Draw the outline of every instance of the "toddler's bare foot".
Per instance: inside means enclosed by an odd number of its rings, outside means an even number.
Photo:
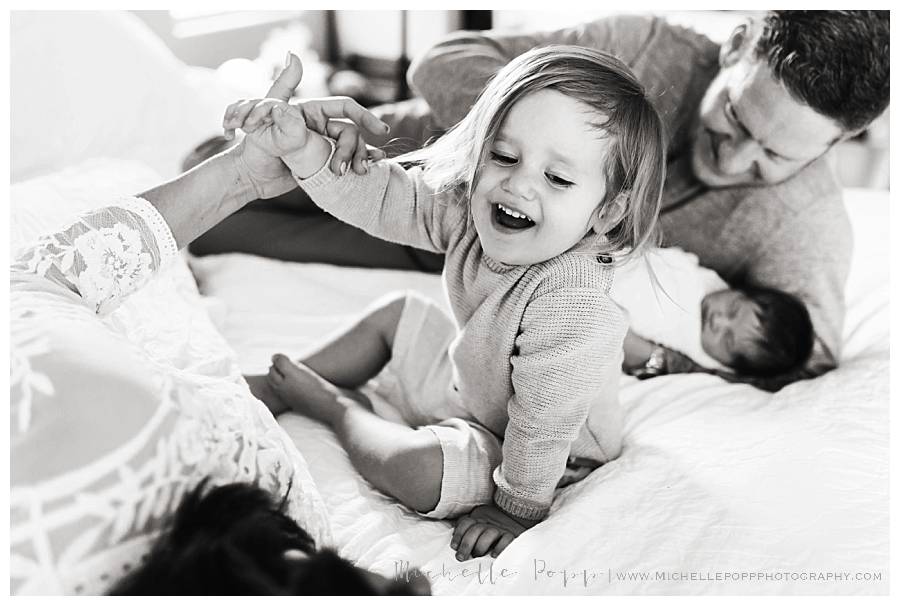
[[[267,375],[245,375],[244,378],[247,382],[250,388],[251,393],[258,399],[265,403],[273,415],[277,415],[290,409],[275,391],[269,384]]]
[[[268,384],[272,390],[289,409],[329,425],[333,425],[347,406],[361,405],[371,411],[371,404],[365,396],[354,390],[342,389],[331,383],[304,364],[294,362],[282,354],[277,354],[272,358],[273,363],[267,376]]]

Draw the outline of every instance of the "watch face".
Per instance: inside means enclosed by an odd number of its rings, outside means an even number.
[[[663,349],[660,347],[656,347],[652,352],[649,359],[646,364],[646,368],[661,371],[665,366],[665,355]]]

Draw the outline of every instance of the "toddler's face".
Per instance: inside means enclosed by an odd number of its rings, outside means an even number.
[[[602,167],[609,143],[596,128],[589,125],[588,121],[597,119],[596,113],[584,104],[553,90],[542,90],[523,97],[509,111],[490,149],[471,200],[473,219],[483,250],[495,260],[514,266],[539,263],[564,253],[578,243],[592,227],[606,190]]]
[[[728,289],[710,293],[704,297],[701,304],[701,343],[705,352],[725,366],[731,366],[737,354],[742,353],[746,356],[752,355],[756,342],[761,336],[761,328],[757,315],[758,307],[753,301],[737,290]]]

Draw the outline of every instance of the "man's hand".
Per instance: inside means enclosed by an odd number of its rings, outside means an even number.
[[[538,521],[523,520],[510,515],[492,503],[476,507],[469,514],[458,518],[450,547],[457,551],[456,558],[462,562],[472,557],[479,557],[489,552],[495,558],[517,537],[524,531],[538,523]]]

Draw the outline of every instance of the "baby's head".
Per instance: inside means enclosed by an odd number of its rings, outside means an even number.
[[[739,288],[716,291],[705,296],[701,305],[701,343],[704,351],[716,360],[742,374],[750,376],[773,376],[802,366],[808,359],[812,351],[814,335],[809,313],[803,303],[795,297],[782,291],[758,287],[743,286]]]
[[[654,238],[665,170],[665,143],[662,122],[629,67],[611,55],[575,46],[551,46],[532,50],[510,61],[489,83],[467,116],[433,145],[410,158],[424,162],[426,178],[437,190],[464,187],[476,230],[486,254],[502,262],[517,265],[539,263],[570,250],[592,232],[599,236],[591,254],[637,253]]]

